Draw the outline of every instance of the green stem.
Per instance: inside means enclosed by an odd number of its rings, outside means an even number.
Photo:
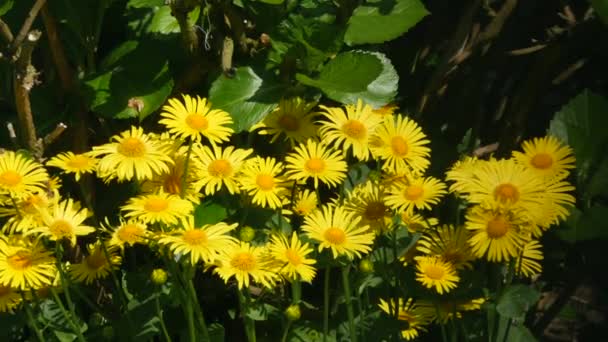
[[[165,263],[172,274],[177,277],[177,283],[173,286],[177,286],[176,290],[179,296],[184,309],[184,315],[187,322],[189,337],[191,342],[193,342],[197,340],[194,322],[194,315],[192,306],[191,302],[188,298],[189,296],[184,292],[187,286],[184,282],[183,278],[174,260],[170,259],[162,258],[166,261]]]
[[[354,314],[352,302],[350,285],[349,280],[349,265],[342,268],[342,279],[346,304],[347,314],[349,326],[350,336],[350,341],[355,342],[357,341],[357,338],[354,321]]]
[[[330,271],[331,269],[328,265],[325,270],[324,287],[324,305],[323,310],[324,308],[323,315],[323,334],[324,332],[323,341],[325,342],[327,341],[329,334],[329,298]]]
[[[286,326],[283,333],[281,340],[282,342],[286,342],[289,334],[289,330],[292,324],[292,321],[288,319],[287,322]]]
[[[197,338],[193,316],[194,315],[193,310],[192,302],[188,301],[184,302],[186,303],[182,303],[185,305],[185,314],[187,321],[189,338],[191,342],[196,342]]]
[[[51,286],[50,291],[55,301],[63,315],[66,319],[73,330],[77,337],[80,342],[84,342],[86,341],[83,335],[82,334],[81,330],[72,319],[74,312],[72,311],[68,312],[65,308],[61,300],[54,289]],[[67,299],[67,295],[66,293],[66,297]]]
[[[246,288],[244,289],[237,289],[237,293],[239,300],[240,310],[243,321],[248,342],[256,342],[255,324],[253,320],[247,316],[247,310],[249,303],[249,298],[248,289]]]
[[[202,309],[200,305],[192,279],[190,278],[188,282],[187,281],[189,293],[194,306],[195,312],[197,316],[199,323],[203,336],[203,341],[210,341],[210,338],[208,330]]]
[[[193,139],[190,139],[187,152],[185,161],[184,162],[184,168],[181,181],[180,196],[183,199],[185,196],[186,190],[186,186],[188,173],[189,163],[193,145]]]
[[[439,323],[441,330],[442,340],[443,342],[447,342],[447,336],[445,328],[445,326],[443,323]],[[441,317],[440,309],[438,304],[435,304],[436,312],[436,314],[438,318]]]
[[[299,303],[301,299],[301,282],[298,276],[292,281],[291,285],[292,293],[292,304],[299,304]]]
[[[165,339],[165,341],[170,342],[171,342],[171,339],[165,324],[162,311],[161,310],[159,296],[160,298],[160,290],[155,296],[155,305],[156,313],[158,317],[160,322],[161,330]]]
[[[27,315],[28,321],[37,338],[40,342],[44,342],[45,340],[43,336],[42,332],[39,328],[36,322],[29,304],[26,300],[24,293],[22,292],[21,294],[24,305],[23,305],[25,309]]]

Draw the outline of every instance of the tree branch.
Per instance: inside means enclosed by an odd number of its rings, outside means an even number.
[[[0,20],[0,36],[5,40],[7,44],[11,44],[14,38],[12,32],[6,23],[1,19]]]
[[[46,0],[37,0],[29,12],[19,32],[12,42],[10,47],[10,51],[14,53],[20,46],[30,32],[31,27],[38,14],[42,7],[46,2]]]
[[[74,73],[68,63],[61,40],[59,38],[57,24],[55,19],[50,12],[47,5],[42,7],[41,15],[46,31],[49,45],[53,61],[57,69],[63,90],[67,92],[72,89],[74,77]]]

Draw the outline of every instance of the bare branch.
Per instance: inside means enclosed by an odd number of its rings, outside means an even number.
[[[43,139],[43,144],[45,147],[49,145],[55,140],[67,129],[67,125],[63,123],[59,123],[55,128],[53,131],[46,135]]]
[[[1,19],[0,20],[0,36],[5,40],[7,44],[11,44],[14,38],[12,32],[6,23]]]
[[[46,2],[46,0],[37,0],[28,14],[19,32],[11,44],[10,51],[15,52],[26,38],[26,37],[30,32],[31,27],[38,14],[42,7]]]
[[[540,44],[529,47],[520,49],[518,49],[512,50],[507,53],[510,55],[518,56],[521,55],[525,55],[533,53],[543,49],[548,45],[545,44]]]
[[[74,73],[67,61],[63,46],[58,34],[57,24],[55,19],[50,12],[47,5],[42,7],[41,15],[46,31],[50,49],[53,61],[57,69],[62,86],[64,91],[68,91],[73,87]]]

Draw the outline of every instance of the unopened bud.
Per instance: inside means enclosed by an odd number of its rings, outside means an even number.
[[[245,226],[240,229],[239,234],[239,239],[244,242],[249,242],[253,240],[255,238],[256,232],[252,227],[249,226]]]
[[[151,279],[154,284],[159,285],[163,285],[167,280],[167,273],[162,269],[154,269],[151,275]]]
[[[374,272],[374,267],[373,262],[368,259],[364,259],[360,261],[359,265],[359,269],[362,273],[369,274]]]
[[[288,320],[293,321],[300,319],[301,315],[301,313],[299,305],[295,304],[294,305],[290,305],[285,311],[285,314]]]

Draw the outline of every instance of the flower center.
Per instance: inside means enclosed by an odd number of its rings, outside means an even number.
[[[53,222],[49,227],[49,232],[50,230],[51,234],[58,238],[70,237],[72,235],[73,231],[73,226],[67,221],[62,219],[58,219]]]
[[[486,231],[488,236],[493,239],[497,239],[502,237],[507,234],[510,228],[510,224],[506,218],[502,215],[498,215],[488,222],[486,227]]]
[[[122,140],[118,146],[117,151],[121,154],[127,157],[137,158],[142,156],[146,153],[146,148],[144,142],[137,138],[133,137],[129,137]]]
[[[364,217],[368,220],[373,221],[378,220],[384,217],[387,208],[386,207],[383,202],[375,201],[368,203],[367,207],[365,208]]]
[[[67,161],[67,166],[76,169],[82,169],[87,167],[90,163],[90,158],[86,156],[80,155],[75,155],[73,158]]]
[[[231,260],[231,266],[245,272],[249,272],[255,269],[256,265],[256,261],[254,256],[248,252],[241,252],[234,256]]]
[[[120,228],[117,232],[117,236],[120,241],[126,242],[130,244],[134,244],[135,242],[139,241],[144,234],[144,229],[138,225],[134,224],[127,224]]]
[[[408,200],[413,201],[417,200],[423,196],[424,192],[424,188],[418,185],[409,185],[404,191],[404,197]]]
[[[286,250],[285,255],[288,260],[293,266],[297,266],[301,264],[302,263],[302,259],[294,249],[290,248]]]
[[[326,230],[324,234],[324,238],[329,242],[336,245],[340,245],[344,243],[346,239],[346,235],[342,229],[331,227]]]
[[[208,238],[206,232],[202,230],[198,229],[190,229],[192,230],[188,230],[183,233],[182,238],[187,244],[195,246],[199,246],[202,245],[207,244],[208,240]]]
[[[348,120],[342,127],[343,132],[348,136],[357,140],[365,138],[367,134],[367,130],[365,126],[360,121],[356,120]]]
[[[300,124],[298,120],[294,116],[287,114],[285,114],[278,118],[278,124],[283,130],[292,132],[296,131],[300,128]]]
[[[2,185],[6,187],[14,187],[19,184],[21,183],[22,176],[19,173],[12,170],[7,170],[0,174],[0,185]]]
[[[8,264],[14,269],[18,270],[22,270],[27,268],[32,264],[32,260],[31,255],[28,251],[24,250],[21,250],[16,253],[8,257],[7,260]]]
[[[435,280],[439,280],[443,278],[445,272],[443,268],[439,266],[435,265],[428,265],[425,270],[425,275],[429,278]]]
[[[268,191],[273,189],[275,184],[274,177],[271,175],[263,174],[261,174],[256,177],[256,184],[259,186],[261,190]]]
[[[143,208],[147,211],[154,212],[159,212],[163,211],[167,209],[169,205],[169,201],[163,198],[156,198],[152,197],[154,198],[148,198],[145,203]]]
[[[305,164],[305,168],[308,172],[315,173],[320,173],[324,171],[325,167],[325,161],[319,158],[312,158],[308,160],[307,160]]]
[[[405,157],[408,153],[409,149],[408,145],[406,141],[403,137],[399,136],[396,136],[391,139],[391,147],[394,154],[399,157]]]
[[[163,183],[163,188],[167,193],[179,195],[181,191],[181,176],[178,174],[174,172],[174,173],[169,174],[165,179]]]
[[[519,192],[517,188],[513,185],[509,183],[504,183],[499,185],[495,188],[494,193],[495,198],[502,202],[508,202],[515,203],[519,198]]]
[[[209,165],[208,168],[209,175],[210,174],[215,177],[228,177],[231,175],[233,170],[232,166],[229,161],[222,159],[212,161]]]
[[[191,128],[197,131],[202,131],[207,129],[209,125],[208,119],[203,116],[204,115],[196,114],[189,114],[186,118],[186,124]]]
[[[11,288],[6,286],[1,286],[0,284],[0,298],[1,298],[6,295],[10,293],[11,293]]]
[[[97,270],[101,268],[107,264],[106,259],[104,255],[101,253],[95,252],[85,258],[85,261],[87,265],[90,269]]]
[[[540,169],[547,169],[551,167],[553,163],[553,159],[550,154],[544,153],[538,153],[531,159],[531,163],[535,168]]]

